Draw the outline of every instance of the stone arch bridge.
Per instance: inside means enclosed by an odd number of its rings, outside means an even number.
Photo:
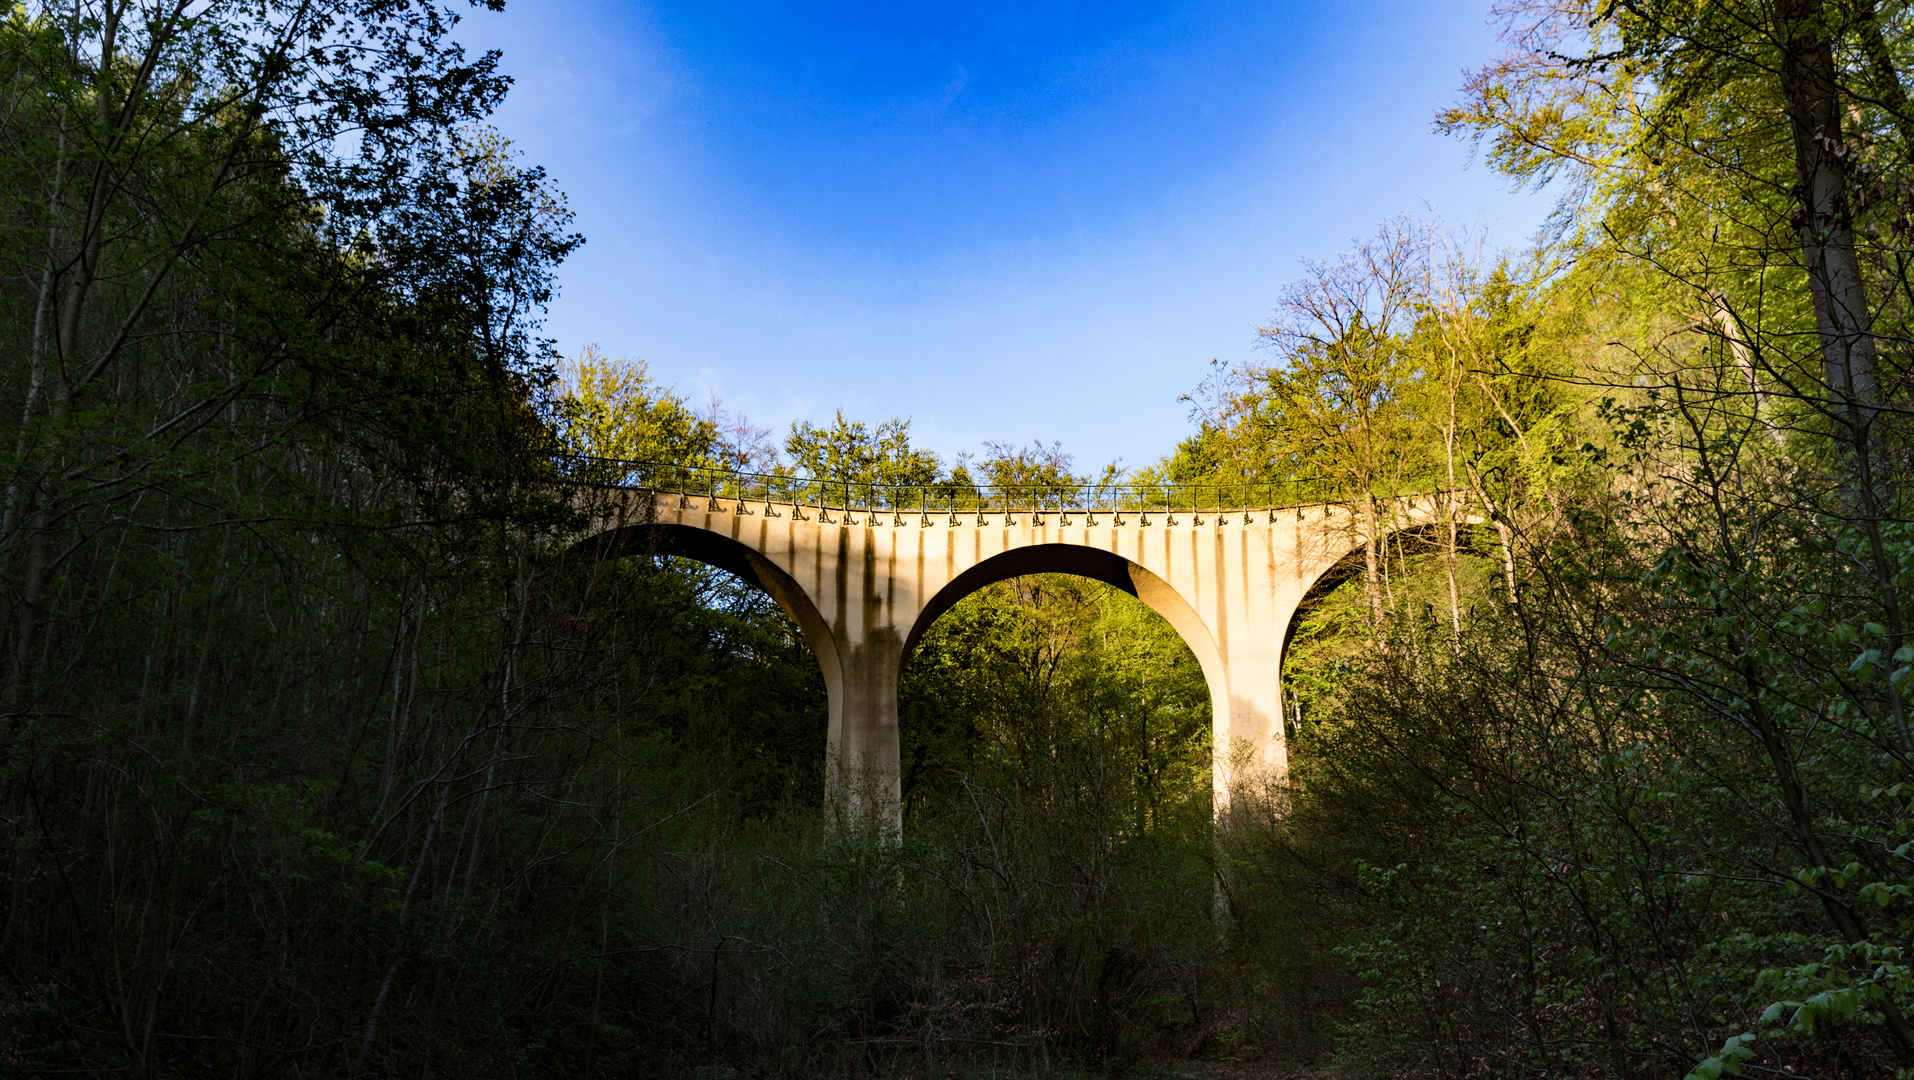
[[[1167,621],[1196,656],[1210,691],[1214,726],[1213,782],[1220,813],[1233,786],[1286,770],[1281,663],[1301,612],[1362,568],[1369,514],[1344,504],[1297,502],[1294,488],[1144,490],[1130,487],[997,489],[884,488],[674,471],[664,477],[636,466],[632,471],[574,485],[572,501],[590,520],[580,545],[602,556],[649,553],[684,556],[727,570],[767,591],[799,627],[820,663],[829,698],[827,796],[847,821],[897,828],[902,822],[897,691],[903,663],[931,622],[969,593],[996,581],[1045,571],[1086,576],[1133,594]],[[1376,518],[1378,532],[1431,527],[1461,509],[1441,494],[1382,499]]]

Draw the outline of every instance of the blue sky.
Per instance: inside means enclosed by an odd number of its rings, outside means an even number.
[[[994,442],[1060,441],[1082,466],[1151,463],[1190,430],[1182,395],[1202,380],[1212,358],[1236,361],[1253,354],[1254,329],[1303,257],[1329,255],[1391,213],[1433,207],[1454,223],[1485,226],[1499,245],[1522,245],[1548,211],[1547,196],[1519,192],[1470,158],[1467,144],[1431,132],[1431,113],[1453,97],[1464,70],[1492,55],[1484,3],[1004,2],[891,4],[601,0],[512,0],[505,14],[471,13],[459,34],[473,48],[499,47],[516,86],[494,123],[566,191],[588,244],[563,267],[547,329],[567,355],[594,341],[609,355],[646,358],[655,376],[698,401],[712,394],[781,435],[793,419],[911,417],[915,440],[950,455]]]

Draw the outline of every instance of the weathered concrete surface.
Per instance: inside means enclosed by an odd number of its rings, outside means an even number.
[[[693,557],[739,574],[765,588],[801,628],[819,660],[829,695],[828,775],[832,804],[850,827],[898,827],[901,809],[897,685],[908,652],[938,615],[985,584],[1021,575],[1056,571],[1095,578],[1132,593],[1167,620],[1197,657],[1211,692],[1215,741],[1214,784],[1220,813],[1233,785],[1280,774],[1286,769],[1280,662],[1299,607],[1348,571],[1347,557],[1365,543],[1358,515],[1342,506],[1216,512],[874,511],[614,489],[580,494],[598,523],[589,541],[607,552],[652,551]],[[1388,530],[1426,525],[1439,520],[1434,498],[1392,501],[1383,519]]]

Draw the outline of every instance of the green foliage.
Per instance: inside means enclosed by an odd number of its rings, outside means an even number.
[[[1293,470],[1304,446],[1340,468],[1337,498],[1369,499],[1399,480],[1368,462],[1468,478],[1478,541],[1444,548],[1370,540],[1362,598],[1351,580],[1304,614],[1285,674],[1302,699],[1292,775],[1261,834],[1238,835],[1240,882],[1316,895],[1322,947],[1352,964],[1364,986],[1349,1042],[1393,1075],[1737,1075],[1757,1069],[1885,1074],[1911,1060],[1906,780],[1914,752],[1906,717],[1906,445],[1906,176],[1914,124],[1904,87],[1910,24],[1900,4],[1511,4],[1497,10],[1507,52],[1474,74],[1439,124],[1483,140],[1492,163],[1517,179],[1568,181],[1555,233],[1528,259],[1483,273],[1432,243],[1406,320],[1384,327],[1377,300],[1405,277],[1372,241],[1339,262],[1308,266],[1300,294],[1329,297],[1298,317],[1293,295],[1271,323],[1281,362],[1220,385],[1205,429],[1168,468]],[[1447,589],[1453,628],[1415,611]],[[1354,264],[1360,287],[1334,287]]]
[[[910,446],[908,419],[895,419],[883,422],[874,429],[860,421],[847,421],[840,409],[829,428],[816,426],[807,421],[794,422],[784,447],[797,474],[859,485],[892,486],[913,486],[930,484],[942,478],[944,468],[937,454]]]
[[[1137,600],[1106,585],[1077,578],[1046,575],[992,585],[965,598],[933,625],[909,662],[901,694],[906,808],[912,816],[971,806],[973,786],[993,788],[1050,768],[1083,769],[1082,794],[1104,800],[1095,815],[1128,822],[1144,833],[1165,813],[1181,813],[1207,799],[1210,722],[1208,690],[1194,658],[1169,626]]]
[[[549,407],[551,427],[563,452],[574,457],[608,460],[583,465],[577,474],[582,479],[646,482],[645,470],[617,463],[663,463],[690,468],[724,468],[750,463],[740,459],[739,448],[727,445],[715,418],[697,416],[682,397],[651,380],[646,363],[607,359],[593,346],[587,346],[578,357],[559,363],[559,384]]]

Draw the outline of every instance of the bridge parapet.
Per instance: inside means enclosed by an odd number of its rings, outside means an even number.
[[[753,473],[721,467],[590,457],[567,457],[554,462],[561,477],[571,482],[684,495],[715,496],[737,500],[794,504],[843,510],[893,510],[926,514],[976,510],[1201,511],[1283,509],[1338,501],[1330,483],[1317,476],[1269,481],[1170,483],[1131,479],[1076,483],[994,484],[966,478],[920,483],[833,480],[785,473]]]

